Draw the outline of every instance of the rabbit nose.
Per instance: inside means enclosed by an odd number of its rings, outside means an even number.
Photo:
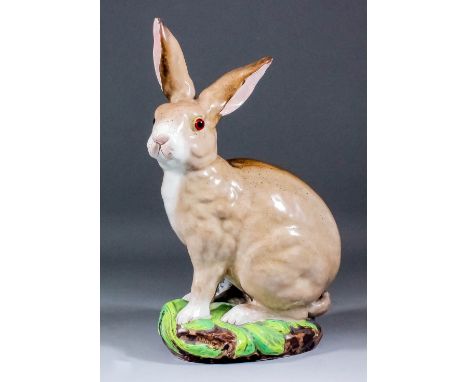
[[[164,134],[160,134],[153,138],[156,143],[162,146],[163,145],[169,140],[169,136]]]

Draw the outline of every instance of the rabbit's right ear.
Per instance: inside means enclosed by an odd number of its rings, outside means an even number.
[[[241,106],[250,96],[258,82],[272,62],[272,58],[267,56],[257,61],[245,66],[232,70],[221,77],[201,93],[198,100],[204,105],[208,113],[214,117],[219,119],[220,117],[231,113]]]
[[[181,47],[176,39],[167,27],[163,25],[162,21],[158,18],[155,18],[153,26],[153,34],[154,38],[153,55],[155,69],[158,80],[162,90],[170,102],[175,102],[186,99],[193,99],[195,95],[195,89],[192,81],[189,75],[187,67]]]

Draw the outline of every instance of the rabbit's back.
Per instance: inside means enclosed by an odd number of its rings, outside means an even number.
[[[314,190],[299,178],[284,169],[256,160],[241,158],[228,160],[229,164],[238,171],[245,193],[249,194],[250,203],[248,204],[253,216],[263,220],[267,214],[270,223],[277,222],[284,225],[288,222],[292,224],[303,224],[311,229],[326,239],[339,240],[338,230],[334,219],[326,204]]]

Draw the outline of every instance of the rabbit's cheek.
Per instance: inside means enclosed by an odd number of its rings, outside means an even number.
[[[192,145],[191,150],[192,154],[196,157],[198,158],[202,158],[205,154],[206,156],[207,151],[204,147],[196,143]]]
[[[170,143],[169,141],[170,146],[169,150],[173,157],[179,161],[180,162],[185,164],[188,159],[189,155],[187,142],[186,141],[182,134],[179,134],[172,137]]]
[[[216,136],[205,136],[200,138],[196,141],[191,143],[191,148],[190,146],[191,154],[197,159],[202,159],[217,151],[216,142]]]

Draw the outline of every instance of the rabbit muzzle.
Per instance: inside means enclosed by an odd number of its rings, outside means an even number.
[[[172,152],[168,142],[170,138],[164,134],[160,134],[162,135],[151,136],[148,142],[148,149],[150,156],[156,159],[162,155],[165,159],[172,159]]]
[[[183,169],[190,154],[188,139],[186,136],[184,125],[185,120],[181,118],[180,120],[160,121],[153,126],[153,131],[148,141],[148,151],[150,156],[157,160],[160,165],[164,170],[169,169],[174,169],[178,170]]]
[[[161,134],[154,137],[153,138],[154,141],[161,146],[168,142],[169,138],[169,136],[165,134]]]

